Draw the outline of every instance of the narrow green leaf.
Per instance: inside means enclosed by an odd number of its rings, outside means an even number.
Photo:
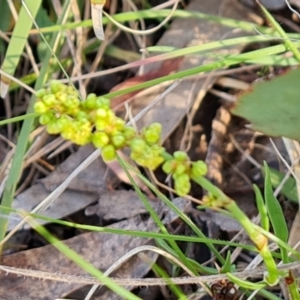
[[[261,220],[261,227],[267,231],[269,231],[270,227],[270,223],[269,221],[267,209],[263,198],[260,189],[256,186],[258,185],[253,185],[253,187],[255,194],[256,198],[256,202],[260,216]]]
[[[286,45],[287,49],[290,49],[293,53],[296,59],[300,62],[300,53],[298,49],[295,45],[292,40],[290,40],[288,36],[280,25],[275,19],[262,4],[258,1],[257,2],[258,4],[265,15],[267,19],[283,39],[284,44]]]
[[[282,194],[290,200],[294,201],[292,202],[298,203],[298,196],[296,184],[296,179],[295,181],[294,177],[289,177],[285,182],[280,191],[281,195]],[[270,172],[270,176],[271,182],[273,187],[276,188],[280,185],[283,179],[285,178],[285,174],[275,169],[271,168],[269,168]]]
[[[287,242],[288,238],[288,230],[287,226],[282,209],[279,202],[273,194],[273,191],[270,176],[270,171],[266,162],[264,162],[265,178],[265,200],[270,220],[273,227],[274,233],[276,236],[284,242]],[[281,253],[284,263],[288,262],[286,250],[281,247]]]
[[[267,284],[263,282],[253,283],[249,281],[239,278],[228,272],[226,275],[230,280],[231,281],[236,284],[240,287],[251,290],[258,290],[264,288],[266,285]]]
[[[229,251],[228,250],[226,257],[225,262],[221,269],[221,273],[233,272],[232,271],[231,256],[231,252]]]

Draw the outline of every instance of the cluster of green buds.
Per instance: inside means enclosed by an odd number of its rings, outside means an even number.
[[[140,136],[136,137],[132,140],[130,144],[131,152],[131,158],[138,164],[145,167],[149,168],[150,170],[154,170],[165,161],[162,155],[166,150],[160,146],[160,139],[162,127],[160,123],[154,123],[149,126],[144,128],[141,133]]]
[[[46,125],[47,131],[50,134],[61,134],[62,137],[67,140],[71,140],[78,145],[84,145],[90,142],[92,129],[92,124],[88,118],[84,110],[82,110],[82,104],[79,98],[78,91],[71,86],[67,86],[57,81],[52,81],[48,88],[41,89],[36,92],[37,100],[34,106],[35,112],[40,114],[39,121],[42,125]]]
[[[116,158],[116,151],[128,146],[132,149],[131,157],[140,165],[152,169],[154,169],[163,162],[163,158],[159,155],[165,150],[160,146],[161,124],[155,123],[142,130],[141,134],[138,134],[133,127],[126,126],[124,121],[120,118],[116,116],[110,106],[110,100],[103,97],[98,97],[94,94],[89,94],[86,99],[80,100],[78,92],[74,87],[66,85],[58,81],[52,81],[48,87],[40,90],[36,92],[37,100],[34,106],[35,113],[40,114],[39,121],[42,125],[46,125],[47,132],[50,134],[60,134],[64,139],[69,140],[79,145],[84,145],[92,142],[96,148],[101,148],[104,160],[109,161]]]
[[[165,149],[161,146],[160,141],[162,126],[158,123],[154,123],[149,126],[142,129],[139,133],[132,127],[126,126],[124,120],[116,116],[110,106],[110,100],[103,97],[98,97],[94,94],[89,94],[84,100],[80,99],[78,91],[74,87],[65,85],[58,81],[52,81],[48,87],[37,91],[37,100],[34,106],[34,111],[40,115],[39,122],[46,127],[48,134],[60,134],[64,139],[69,140],[78,145],[84,145],[91,142],[97,148],[102,149],[102,156],[105,161],[110,161],[116,158],[117,151],[126,147],[129,147],[131,151],[131,158],[139,165],[154,170],[163,163],[163,169],[165,173],[170,174],[174,180],[176,192],[180,195],[185,195],[189,193],[191,187],[190,180],[193,175],[198,176],[204,176],[207,170],[205,163],[201,161],[192,163],[186,153],[179,151],[174,153],[173,157],[166,154]]]
[[[181,151],[177,151],[173,153],[173,158],[165,161],[162,167],[163,171],[167,174],[171,175],[174,181],[174,185],[175,189],[179,196],[187,195],[190,191],[191,187],[190,179],[193,177],[204,176],[207,172],[207,165],[202,161],[191,162],[188,156],[185,152]]]

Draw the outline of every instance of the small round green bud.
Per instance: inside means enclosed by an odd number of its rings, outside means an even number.
[[[61,129],[58,125],[56,121],[51,121],[53,122],[48,123],[46,129],[49,134],[59,134],[61,131]]]
[[[52,121],[55,117],[54,118],[53,114],[49,111],[43,114],[39,117],[39,123],[42,125],[46,125]]]
[[[174,186],[176,191],[179,196],[184,196],[188,194],[190,192],[191,186],[190,180],[188,175],[186,174],[182,174],[184,175],[179,176],[175,179]]]
[[[79,110],[76,115],[76,120],[80,121],[78,122],[84,122],[82,123],[88,122],[89,118],[88,114],[85,111]]]
[[[106,110],[110,109],[110,99],[105,98],[101,97],[97,97],[96,102],[96,107],[94,108],[102,108]]]
[[[110,140],[108,135],[104,132],[95,132],[92,136],[92,142],[96,148],[102,148],[108,144]]]
[[[41,101],[37,101],[39,102],[35,102],[34,105],[34,111],[37,113],[41,114],[47,112],[49,108]]]
[[[125,121],[123,119],[116,117],[115,120],[114,125],[116,129],[116,130],[120,131],[123,130],[123,129],[125,125]]]
[[[118,149],[122,148],[125,144],[126,140],[124,136],[120,134],[116,134],[111,137],[112,143],[117,149]]]
[[[96,119],[103,119],[107,117],[108,113],[106,109],[102,108],[98,108],[96,111]]]
[[[144,152],[146,147],[147,147],[146,143],[143,139],[139,138],[134,138],[130,143],[130,147],[132,151],[138,153],[142,153]]]
[[[41,88],[43,89],[38,89],[40,90],[36,91],[36,96],[37,98],[41,98],[47,94],[47,92],[45,88]]]
[[[185,173],[186,173],[187,169],[186,165],[182,164],[177,164],[176,169],[175,167],[174,173],[177,175],[181,175]]]
[[[55,95],[56,99],[59,101],[63,104],[67,101],[68,95],[67,93],[60,91],[58,91]]]
[[[64,86],[66,87],[65,92],[70,95],[72,95],[78,98],[79,94],[77,90],[72,86]]]
[[[143,135],[145,139],[145,141],[149,144],[155,144],[159,142],[160,140],[160,135],[157,131],[149,129],[146,129],[143,133]]]
[[[162,170],[167,174],[171,174],[173,172],[174,168],[174,164],[173,160],[169,160],[165,161],[165,162],[162,167]]]
[[[173,155],[176,161],[183,162],[189,160],[189,158],[187,154],[185,152],[181,151],[175,151]]]
[[[129,126],[127,126],[123,128],[123,134],[127,141],[131,140],[132,139],[136,136],[136,132],[134,128]]]
[[[44,96],[43,95],[42,101],[48,108],[52,108],[57,102],[56,97],[52,94],[48,94]]]
[[[52,93],[54,94],[58,92],[59,91],[65,91],[67,87],[67,86],[60,82],[56,80],[52,80],[54,81],[51,81],[49,86]]]
[[[148,159],[150,160],[146,160],[146,162],[145,167],[149,168],[151,170],[155,170],[160,165],[164,162],[164,158],[160,156],[155,156],[150,158]]]
[[[116,150],[113,145],[110,144],[105,146],[102,149],[102,156],[105,161],[110,161],[115,159],[116,157]]]
[[[56,122],[57,126],[60,131],[60,132],[64,130],[66,127],[70,125],[71,121],[67,116],[63,115],[57,119]]]
[[[108,124],[106,120],[96,119],[95,124],[96,129],[99,131],[104,131],[108,126]]]
[[[84,107],[85,107],[90,110],[96,109],[96,102],[97,98],[96,94],[92,93],[90,95],[89,93],[85,101],[84,102]]]
[[[69,109],[73,109],[77,108],[80,104],[80,100],[76,97],[73,95],[68,95],[66,100],[63,103],[64,106]]]
[[[191,173],[193,177],[201,177],[206,175],[208,170],[206,163],[203,161],[199,161],[201,160],[194,162],[192,165]]]

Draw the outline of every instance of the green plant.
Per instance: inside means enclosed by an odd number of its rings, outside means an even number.
[[[42,125],[46,125],[49,134],[60,134],[64,138],[80,145],[84,145],[91,142],[102,151],[103,158],[106,162],[117,158],[117,151],[129,147],[131,152],[130,157],[139,165],[154,170],[161,165],[164,172],[173,177],[176,194],[183,196],[188,195],[191,187],[190,180],[194,181],[210,193],[203,200],[203,205],[213,209],[224,209],[241,224],[263,259],[268,272],[265,277],[263,282],[254,284],[239,279],[228,273],[229,279],[245,289],[260,289],[268,285],[274,285],[278,283],[281,277],[287,275],[278,269],[269,246],[268,237],[264,234],[263,229],[251,222],[247,216],[239,208],[234,201],[227,196],[218,188],[212,184],[204,177],[207,171],[207,167],[203,161],[191,162],[186,153],[179,150],[172,155],[168,154],[160,144],[161,125],[157,123],[152,124],[138,132],[131,127],[125,125],[124,121],[115,115],[111,109],[109,99],[91,94],[81,101],[78,92],[72,87],[53,80],[46,89],[37,90],[37,100],[34,106],[35,112],[40,114],[39,120]],[[261,222],[265,231],[269,231],[269,216],[276,235],[282,242],[287,243],[287,231],[282,212],[272,191],[270,177],[270,171],[265,164],[266,179],[265,186],[265,195],[267,210],[265,208],[264,201],[257,188],[255,188],[258,206],[262,218]],[[283,262],[288,262],[287,251],[280,245]],[[292,287],[291,294],[296,292]]]
[[[72,87],[53,81],[46,89],[40,89],[51,75],[52,70],[47,69],[52,54],[55,58],[58,32],[64,29],[92,26],[91,20],[62,25],[61,21],[70,2],[66,0],[62,16],[56,25],[38,29],[40,33],[52,33],[52,39],[46,50],[46,55],[40,75],[33,74],[27,82],[37,81],[35,85],[37,100],[33,106],[37,114],[31,114],[35,96],[33,96],[26,116],[20,118],[25,120],[20,136],[15,157],[6,187],[3,204],[8,207],[1,206],[1,213],[8,215],[21,169],[22,161],[28,145],[28,137],[33,125],[33,117],[39,115],[40,123],[46,126],[49,134],[60,134],[64,138],[80,145],[91,143],[97,148],[101,149],[103,158],[107,161],[118,158],[117,151],[127,147],[131,150],[131,156],[139,165],[153,170],[161,165],[164,172],[172,177],[177,194],[183,196],[189,193],[192,179],[210,193],[203,200],[203,206],[222,211],[239,221],[253,242],[255,247],[207,239],[188,217],[184,214],[139,173],[138,176],[190,226],[198,237],[170,236],[166,230],[145,199],[143,200],[153,219],[158,223],[162,233],[130,232],[105,228],[92,228],[57,220],[51,221],[78,228],[155,238],[161,247],[178,257],[195,273],[217,274],[218,270],[200,265],[184,256],[176,244],[175,240],[207,243],[221,265],[221,272],[228,274],[229,279],[245,289],[261,289],[266,286],[276,284],[283,276],[288,286],[293,299],[299,298],[293,272],[282,272],[276,267],[275,258],[280,258],[286,263],[292,261],[286,253],[291,252],[299,259],[299,254],[287,245],[287,234],[285,221],[277,201],[272,195],[268,168],[265,166],[266,179],[264,198],[255,187],[256,196],[261,219],[261,227],[253,224],[229,197],[205,179],[207,167],[203,161],[191,162],[186,153],[179,151],[170,156],[160,144],[161,125],[155,123],[137,132],[114,114],[109,105],[109,98],[154,85],[165,81],[184,77],[201,72],[209,71],[243,62],[252,63],[287,65],[297,64],[299,59],[296,46],[300,43],[289,41],[298,35],[286,34],[277,26],[273,26],[276,30],[258,27],[262,33],[269,34],[270,39],[277,39],[279,35],[286,41],[285,45],[277,45],[238,55],[231,55],[217,60],[212,63],[156,79],[100,97],[93,94],[81,99],[79,92]],[[213,248],[213,243],[242,248],[260,253],[263,258],[268,271],[263,282],[253,284],[249,281],[241,280],[232,275],[234,267],[230,262],[230,251],[225,259]],[[231,39],[183,49],[172,49],[152,46],[149,51],[162,51],[167,53],[154,57],[157,61],[194,53],[204,53],[212,49],[243,43],[265,41],[264,35]],[[241,28],[248,31],[253,31],[253,24],[183,11],[176,11],[173,16],[185,18],[193,17],[212,20],[234,28]],[[153,18],[168,17],[173,13],[168,10],[153,11],[147,10],[136,12],[122,13],[114,16],[119,23],[142,18]],[[59,249],[100,280],[104,280],[102,274],[88,265],[83,264],[81,259],[59,244]],[[40,5],[40,1],[26,1],[31,12],[30,19],[32,21]],[[11,52],[14,58],[13,69],[7,70],[8,76],[12,74],[22,51],[18,43],[18,53]],[[271,252],[268,244],[270,240],[275,241],[280,247],[280,254]],[[0,240],[4,237],[7,221],[3,218],[0,224]],[[51,242],[58,242],[41,227],[37,230]],[[294,57],[286,58],[282,53],[287,49],[293,50]],[[288,80],[273,84],[279,87],[287,81],[294,87],[296,81]],[[30,22],[21,35],[26,39],[30,26]],[[120,290],[121,295],[135,298],[124,291]],[[67,66],[67,60],[62,60],[60,67]],[[274,230],[275,236],[270,233],[270,223]],[[113,282],[106,282],[112,288],[116,287]],[[291,79],[295,79],[299,72],[295,71]],[[107,24],[110,19],[104,18],[102,23]],[[154,62],[152,58],[142,62],[146,63]],[[132,168],[122,162],[120,163],[127,169]],[[4,65],[9,65],[9,55]],[[128,68],[138,64],[127,64]],[[20,21],[17,28],[23,28]],[[12,38],[18,38],[17,31]],[[268,295],[271,300],[277,297]],[[31,215],[37,219],[42,216]],[[6,123],[13,120],[5,120],[2,124]],[[266,85],[266,94],[270,87]],[[59,64],[56,58],[56,69]],[[268,292],[261,290],[266,296]],[[257,100],[259,96],[253,94]],[[94,48],[100,47],[98,43]],[[277,89],[274,94],[279,94]],[[24,77],[24,81],[29,79]]]

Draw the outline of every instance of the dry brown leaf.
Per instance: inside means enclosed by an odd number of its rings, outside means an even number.
[[[145,244],[146,239],[122,235],[107,234],[95,232],[83,234],[65,241],[64,243],[78,253],[86,260],[103,271],[107,269],[118,259],[132,249]],[[3,257],[2,262],[3,265],[20,267],[26,269],[32,269],[51,272],[55,273],[85,275],[85,272],[57,250],[51,245],[43,247],[21,252]],[[5,300],[4,296],[8,295],[12,299],[22,299],[25,294],[27,299],[52,300],[80,287],[79,285],[68,284],[50,281],[46,281],[20,277],[1,273],[0,278],[1,283],[0,290],[0,298]],[[145,220],[138,216],[131,219],[120,222],[109,227],[116,228],[121,228],[127,230],[152,231],[157,231],[157,228],[151,219]],[[121,272],[116,274],[116,276],[133,277],[140,277],[145,275],[150,267],[135,256],[126,267],[121,268]]]
[[[112,264],[132,249],[151,242],[145,238],[141,238],[121,235],[92,232],[83,234],[65,241],[64,243],[79,254],[85,259],[96,267],[104,271],[109,268]],[[2,300],[4,296],[9,295],[13,300],[26,295],[27,299],[51,300],[71,293],[80,299],[88,291],[89,287],[80,288],[83,286],[49,281],[38,280],[29,278],[17,277],[16,275],[0,273],[0,295]],[[39,248],[25,251],[3,257],[2,264],[8,266],[14,266],[20,268],[44,271],[55,273],[83,275],[87,274],[51,245]],[[146,275],[152,267],[147,263],[141,260],[138,256],[134,256],[114,273],[113,277],[134,278],[140,278]],[[130,219],[116,223],[110,227],[128,230],[156,232],[158,229],[151,219],[139,216],[136,216]],[[167,216],[166,220],[171,222],[178,218],[165,206],[157,203],[154,210],[159,214],[163,213]],[[185,199],[177,198],[174,203],[182,210],[187,208],[190,204]],[[97,299],[116,299],[107,296],[109,292],[104,289],[100,291]],[[154,261],[157,256],[151,253],[150,258]],[[104,296],[100,295],[105,292]]]
[[[117,191],[107,191],[101,194],[99,199],[98,204],[88,207],[85,211],[87,216],[93,215],[97,215],[105,221],[114,220],[121,220],[134,217],[139,214],[143,214],[147,212],[144,205],[139,197],[135,191],[115,190]],[[156,200],[148,202],[155,208],[161,205],[160,201]]]

